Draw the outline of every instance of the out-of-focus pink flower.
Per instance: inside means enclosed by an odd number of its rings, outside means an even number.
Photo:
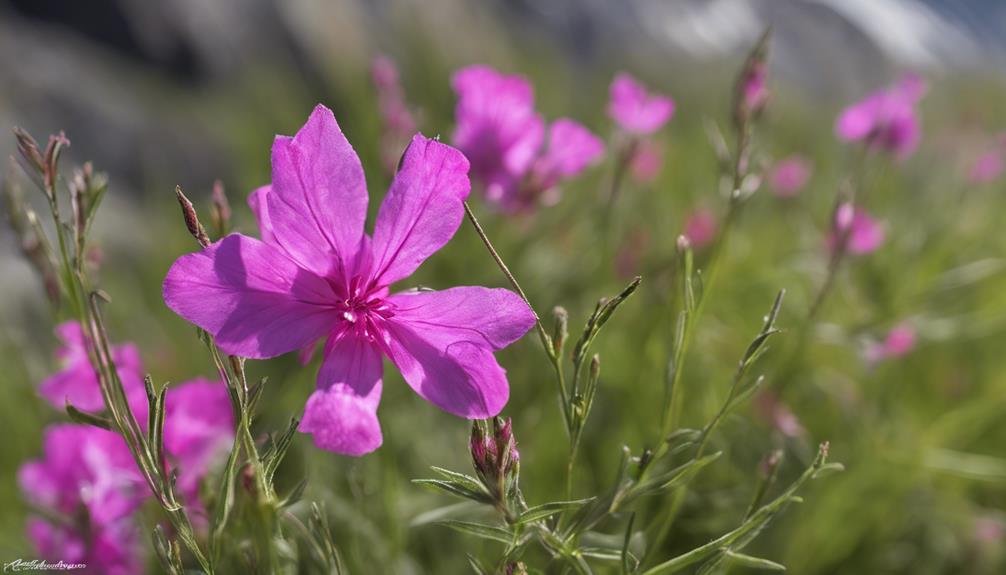
[[[224,382],[198,378],[168,389],[165,401],[165,414],[163,438],[165,451],[172,463],[178,470],[178,487],[188,502],[195,503],[198,497],[200,483],[216,464],[223,461],[233,444],[235,423],[229,395]]]
[[[372,80],[377,91],[382,130],[381,144],[382,160],[388,173],[394,174],[402,150],[416,130],[416,122],[406,102],[405,95],[400,83],[398,70],[393,60],[381,54],[373,60],[371,68]]]
[[[62,370],[43,380],[38,391],[56,408],[62,410],[67,401],[79,409],[96,412],[105,409],[96,373],[89,361],[84,333],[79,323],[68,321],[56,326],[56,334],[63,344],[56,354],[63,366]],[[146,401],[143,383],[142,366],[138,349],[134,344],[112,346],[111,353],[131,405],[142,403],[145,407]]]
[[[767,64],[762,60],[756,60],[751,62],[744,72],[741,88],[745,110],[749,116],[754,116],[760,113],[764,108],[768,101],[770,94],[768,87],[767,74]]]
[[[844,236],[846,243],[846,248],[849,253],[856,255],[862,255],[871,253],[880,247],[885,239],[884,227],[864,210],[847,203],[841,205],[836,211],[834,224],[826,242],[829,249],[833,251],[839,247],[839,242]]]
[[[920,124],[916,107],[926,90],[925,82],[919,76],[907,75],[893,86],[874,93],[845,109],[837,119],[835,129],[839,138],[845,141],[861,141],[871,148],[890,152],[903,159],[911,155],[917,147],[920,137]]]
[[[643,183],[649,183],[655,181],[659,175],[663,164],[663,151],[658,143],[648,138],[646,139],[640,139],[635,145],[631,151],[629,163],[629,167],[630,175],[637,181]]]
[[[796,196],[805,186],[809,180],[812,172],[811,163],[801,155],[793,155],[778,161],[772,168],[769,174],[769,184],[776,196],[782,198],[788,198]]]
[[[718,223],[717,218],[714,212],[706,208],[697,208],[686,218],[683,232],[689,243],[694,249],[700,249],[712,243],[718,232]]]
[[[509,389],[505,374],[492,353],[521,338],[535,323],[534,313],[518,295],[506,289],[458,287],[442,291],[408,291],[390,295],[388,286],[410,276],[421,263],[448,242],[464,219],[463,202],[470,192],[469,163],[458,150],[416,134],[407,150],[377,216],[373,237],[364,233],[368,198],[362,165],[329,109],[319,105],[295,137],[277,136],[272,153],[272,186],[257,191],[259,223],[265,241],[234,233],[194,254],[184,255],[173,264],[164,282],[164,300],[172,310],[212,334],[223,351],[243,357],[267,358],[298,350],[320,339],[326,339],[316,390],[308,399],[300,430],[313,435],[316,446],[339,453],[359,455],[375,450],[383,441],[376,413],[382,388],[382,356],[388,356],[418,395],[446,411],[469,419],[495,416],[507,402]]]
[[[554,199],[560,183],[575,176],[601,158],[604,150],[603,142],[579,123],[567,118],[558,119],[546,128],[545,120],[534,110],[533,88],[523,76],[502,74],[487,66],[475,65],[458,70],[452,77],[452,86],[458,97],[456,112],[456,127],[452,140],[470,161],[473,177],[483,185],[487,200],[506,211],[516,212],[531,208],[545,194]]]
[[[984,184],[996,181],[1002,174],[1006,166],[1006,162],[1003,149],[994,149],[986,152],[982,154],[975,160],[970,169],[968,175],[969,182],[973,184]]]
[[[797,417],[786,404],[781,401],[777,395],[769,391],[763,391],[756,397],[755,404],[756,412],[762,420],[787,437],[799,437],[805,434],[805,430]]]
[[[890,330],[882,342],[876,342],[868,345],[865,352],[866,360],[870,363],[875,363],[883,360],[903,357],[912,351],[916,345],[917,335],[913,326],[908,323],[901,323]]]
[[[64,519],[59,523],[39,518],[30,519],[27,534],[41,555],[48,557],[57,557],[67,563],[86,563],[90,573],[113,573],[125,575],[142,572],[142,557],[135,526],[129,518],[149,494],[149,490],[122,438],[110,432],[89,426],[62,424],[50,427],[45,432],[43,458],[23,464],[18,473],[18,479],[21,489],[32,504]]]
[[[1006,522],[1000,517],[993,515],[981,515],[974,518],[973,529],[973,535],[975,540],[980,544],[989,545],[1001,542],[1006,536]]]
[[[632,135],[650,135],[661,129],[673,116],[675,105],[672,99],[660,94],[652,94],[630,74],[622,72],[615,76],[609,90],[608,114],[625,133]]]

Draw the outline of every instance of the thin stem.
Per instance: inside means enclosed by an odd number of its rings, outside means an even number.
[[[567,431],[571,431],[570,423],[569,404],[565,381],[561,365],[561,359],[557,356],[550,337],[526,294],[495,248],[467,202],[463,202],[466,215],[497,265],[506,277],[511,285],[529,307],[535,318],[535,327],[544,350],[556,374],[564,419]]]

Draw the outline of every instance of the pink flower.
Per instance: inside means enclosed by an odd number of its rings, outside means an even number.
[[[870,344],[867,348],[865,354],[868,362],[875,363],[882,360],[903,357],[914,349],[916,342],[916,331],[909,323],[902,323],[890,330],[882,342]]]
[[[39,391],[56,409],[63,410],[67,401],[79,409],[87,411],[103,411],[104,404],[95,370],[91,365],[88,357],[84,334],[79,323],[70,321],[57,325],[56,334],[64,346],[57,351],[57,356],[64,369],[42,381]],[[112,346],[111,353],[119,374],[131,403],[141,403],[146,405],[141,362],[139,352],[134,344]]]
[[[171,463],[178,467],[180,488],[187,498],[194,502],[198,492],[198,485],[217,459],[231,447],[234,435],[234,420],[229,395],[223,382],[200,378],[169,387],[166,397],[164,431],[164,447]],[[56,375],[47,378],[46,382],[57,381],[59,390],[69,390],[72,403],[80,409],[95,412],[105,411],[97,377],[87,358],[83,331],[79,323],[70,321],[59,325],[56,331],[67,346],[57,352],[57,356],[68,362],[68,367]],[[131,410],[142,427],[146,428],[149,406],[142,378],[143,367],[137,347],[131,343],[111,347],[118,360],[116,366],[126,391]],[[64,406],[62,401],[51,400],[55,408],[62,410]]]
[[[767,79],[767,66],[763,60],[754,60],[744,71],[741,87],[744,109],[748,115],[756,115],[760,113],[768,102],[770,94]]]
[[[763,391],[756,398],[754,403],[756,411],[760,418],[785,436],[795,438],[805,434],[805,430],[797,417],[792,411],[775,393],[768,391]]]
[[[582,125],[568,118],[559,118],[548,127],[547,142],[545,121],[534,109],[533,91],[529,82],[521,76],[502,74],[487,66],[476,65],[459,70],[452,76],[452,86],[458,97],[456,112],[457,125],[452,140],[471,162],[472,176],[483,184],[487,199],[505,211],[516,212],[532,208],[538,199],[550,193],[553,199],[560,183],[577,175],[600,158],[604,150],[603,142]]]
[[[773,166],[769,174],[769,183],[776,196],[782,198],[794,197],[804,188],[810,178],[812,169],[808,159],[798,155],[793,155],[779,161]]]
[[[718,230],[718,222],[715,213],[706,208],[698,208],[691,213],[686,219],[684,227],[684,235],[692,247],[696,249],[700,249],[712,243],[716,237]]]
[[[21,489],[33,505],[66,519],[59,523],[34,517],[28,523],[28,534],[40,554],[47,557],[57,557],[65,562],[86,563],[90,573],[114,573],[123,575],[142,572],[142,555],[136,528],[129,518],[149,494],[149,490],[122,438],[108,431],[83,425],[60,424],[49,427],[44,434],[44,458],[26,463],[19,469],[18,478]]]
[[[844,235],[846,239],[848,252],[857,255],[872,253],[882,245],[885,239],[885,232],[883,226],[871,217],[865,210],[847,203],[841,205],[836,211],[834,224],[826,242],[829,249],[833,251],[838,248],[838,243]]]
[[[178,469],[178,487],[187,502],[194,504],[198,501],[200,483],[217,464],[225,460],[233,444],[235,424],[231,401],[225,385],[222,381],[198,378],[169,388],[165,399],[164,448],[172,465]]]
[[[330,110],[319,105],[295,137],[277,136],[272,150],[272,186],[255,191],[263,241],[235,233],[196,253],[183,256],[171,266],[164,283],[164,300],[173,311],[211,333],[226,353],[252,358],[267,358],[298,350],[320,339],[326,338],[316,391],[308,399],[300,431],[313,434],[316,446],[339,453],[361,455],[380,447],[382,436],[376,413],[382,388],[382,356],[388,356],[419,395],[446,411],[469,419],[497,415],[508,399],[508,382],[493,353],[522,337],[534,325],[535,315],[519,296],[505,289],[459,287],[441,291],[408,291],[389,295],[389,285],[405,278],[452,237],[463,219],[463,201],[469,194],[468,162],[458,150],[417,134],[403,156],[400,167],[378,213],[373,238],[364,233],[368,198],[362,166]]]
[[[636,181],[644,183],[654,182],[659,175],[662,168],[663,160],[661,146],[653,140],[647,139],[640,139],[632,150],[629,161],[629,172]]]
[[[650,94],[646,88],[628,73],[623,72],[616,75],[609,89],[609,97],[608,114],[625,133],[632,135],[649,135],[661,129],[671,118],[675,109],[675,104],[671,98],[658,94]]]
[[[864,141],[869,148],[888,151],[900,158],[905,158],[911,155],[917,147],[920,137],[920,125],[915,107],[926,91],[925,82],[917,76],[909,75],[890,88],[876,92],[844,110],[836,121],[836,132],[839,138],[845,141]]]
[[[1002,174],[1004,170],[1004,153],[1002,149],[994,149],[986,152],[979,156],[972,165],[968,175],[969,182],[973,184],[984,184],[996,181]]]
[[[398,70],[395,64],[389,57],[381,55],[373,60],[371,68],[372,80],[377,91],[382,130],[381,142],[382,160],[387,171],[393,175],[399,158],[398,153],[416,130],[416,123],[409,109],[400,83]]]

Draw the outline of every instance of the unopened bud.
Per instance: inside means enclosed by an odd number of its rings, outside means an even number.
[[[854,219],[855,211],[853,204],[849,203],[844,203],[839,205],[835,212],[834,221],[835,228],[840,231],[843,231],[849,229]]]
[[[46,188],[48,192],[54,191],[55,183],[58,177],[58,163],[63,149],[69,146],[70,142],[66,137],[64,133],[60,132],[59,134],[50,136],[45,152],[44,159],[44,168],[43,172]]]
[[[552,337],[553,348],[557,356],[562,354],[563,349],[568,337],[568,313],[562,306],[556,306],[553,310],[553,315],[555,322]]]
[[[185,224],[189,232],[199,243],[203,247],[209,246],[211,242],[202,225],[199,220],[197,213],[192,203],[184,194],[180,186],[176,186],[176,197],[181,208]]]
[[[222,237],[228,233],[230,225],[231,214],[231,210],[222,181],[216,180],[213,184],[211,214],[211,220],[214,230],[218,237]]]
[[[497,502],[505,503],[516,487],[519,468],[520,456],[513,433],[511,420],[497,417],[492,420],[491,426],[488,421],[474,421],[469,443],[473,466],[480,480]]]
[[[734,121],[738,130],[743,130],[749,122],[758,118],[764,110],[770,95],[767,83],[767,53],[769,34],[767,30],[750,52],[738,77],[735,89],[734,100]]]
[[[45,161],[36,141],[29,133],[16,126],[13,130],[16,138],[18,151],[22,157],[32,169],[36,170],[40,174],[45,173]]]
[[[677,249],[679,253],[683,253],[689,250],[691,248],[689,239],[684,234],[677,236],[676,245]]]

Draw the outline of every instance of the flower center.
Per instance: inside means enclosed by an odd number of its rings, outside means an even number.
[[[345,290],[337,289],[340,299],[335,303],[335,307],[339,312],[343,321],[338,329],[347,331],[352,330],[360,337],[372,342],[382,342],[384,332],[383,323],[395,315],[394,306],[383,298],[373,286],[369,285],[359,276],[355,276],[347,285]]]

